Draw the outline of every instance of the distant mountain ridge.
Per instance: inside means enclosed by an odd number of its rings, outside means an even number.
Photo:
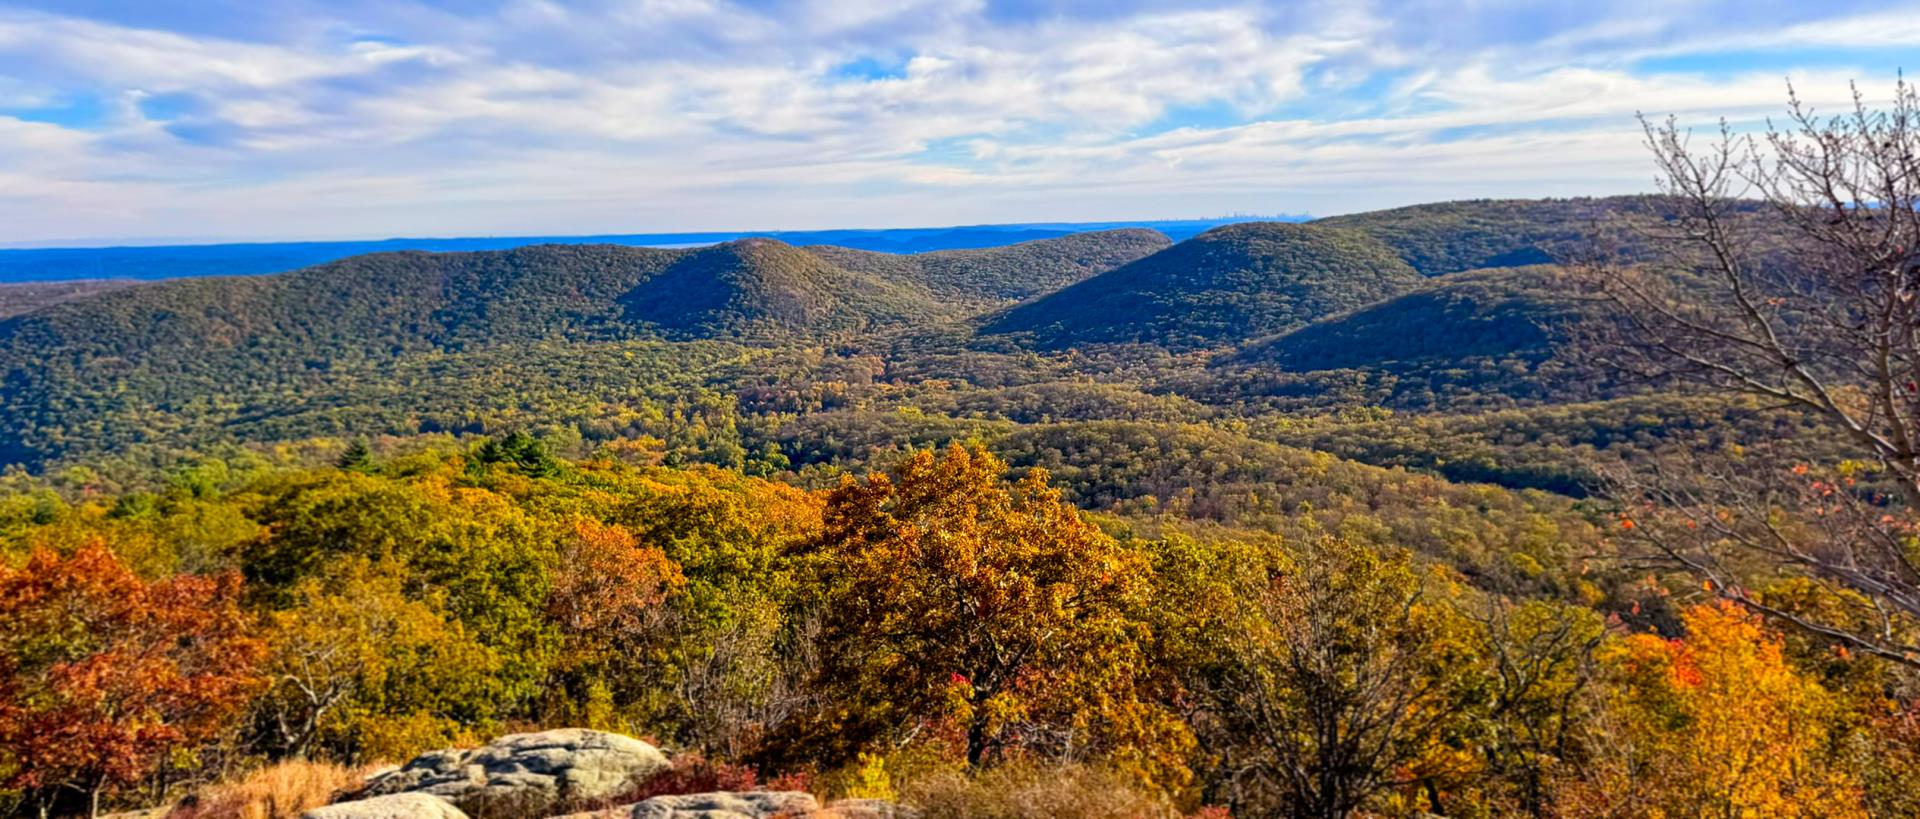
[[[940,311],[923,292],[909,283],[845,269],[814,253],[775,240],[754,238],[724,243],[691,251],[620,298],[626,318],[637,325],[656,329],[669,338],[684,340],[727,336],[775,338],[861,330],[909,320],[930,318]]]
[[[1660,209],[1657,196],[1621,196],[1617,197],[1525,200],[1465,200],[1422,204],[1311,220],[1316,225],[1356,229],[1368,233],[1392,248],[1409,265],[1428,277],[1475,270],[1553,263],[1594,237],[1596,227],[1602,222],[1618,217],[1642,218]]]
[[[1497,407],[1564,398],[1565,370],[1552,361],[1560,327],[1585,313],[1555,268],[1521,265],[1571,247],[1590,214],[1633,206],[1634,200],[1484,201],[1438,204],[1303,223],[1252,222],[1221,226],[1176,243],[1160,232],[1135,228],[1087,232],[1005,246],[898,254],[759,238],[680,248],[562,243],[473,252],[394,251],[362,255],[277,275],[201,277],[95,288],[12,289],[13,316],[0,317],[0,463],[44,464],[73,454],[152,444],[154,452],[211,441],[266,442],[313,434],[467,434],[570,418],[594,437],[692,423],[688,436],[709,434],[676,403],[698,393],[705,408],[737,401],[777,415],[851,409],[897,390],[927,401],[958,383],[994,390],[1046,382],[1052,398],[1017,398],[1030,421],[1088,412],[1201,414],[1247,406],[1319,408],[1356,399],[1394,408]],[[954,396],[960,426],[991,422],[959,392]],[[1108,378],[1144,391],[1109,395]],[[824,446],[867,436],[832,432]],[[882,427],[911,419],[868,413]]]
[[[290,271],[366,254],[401,251],[453,252],[492,251],[547,244],[584,245],[606,244],[645,247],[683,247],[708,245],[749,238],[768,238],[799,246],[823,245],[894,254],[997,247],[1077,234],[1125,229],[1151,229],[1177,242],[1216,226],[1258,219],[1305,221],[1305,216],[1225,217],[1215,219],[1029,223],[928,228],[694,232],[560,236],[441,238],[400,238],[370,241],[236,243],[181,245],[54,248],[0,248],[0,283],[114,278],[161,279],[232,275],[255,275]]]
[[[61,302],[136,284],[134,280],[114,279],[110,280],[75,280],[46,282],[0,283],[0,319],[29,312]]]
[[[1083,233],[1004,247],[872,259],[841,248],[798,248],[772,239],[749,239],[690,250],[601,245],[547,245],[469,253],[391,252],[365,255],[278,275],[192,278],[149,283],[69,298],[0,321],[0,464],[29,460],[63,446],[67,433],[42,432],[94,413],[174,419],[220,417],[193,407],[254,405],[267,414],[319,392],[318,385],[345,379],[362,391],[403,362],[514,349],[513,359],[538,363],[557,353],[551,345],[712,340],[772,347],[857,340],[871,334],[960,318],[1009,301],[995,292],[1036,292],[1057,286],[1060,276],[1094,275],[1166,247],[1166,238],[1144,230]],[[991,271],[995,286],[962,298],[959,280],[967,270]],[[114,432],[88,431],[82,437],[105,442]],[[836,265],[834,258],[854,258],[853,270]]]

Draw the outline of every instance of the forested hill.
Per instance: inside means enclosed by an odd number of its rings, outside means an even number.
[[[1597,306],[1579,296],[1577,286],[1561,268],[1546,265],[1465,272],[1442,277],[1427,285],[1247,346],[1231,359],[1235,364],[1266,363],[1297,370],[1319,370],[1377,366],[1420,367],[1480,357],[1517,358],[1536,363],[1551,356],[1567,328],[1596,312]]]
[[[688,339],[727,336],[778,338],[838,331],[861,331],[909,321],[926,321],[942,312],[930,293],[910,281],[894,280],[842,269],[821,256],[774,240],[748,239],[691,251],[620,298],[626,317],[640,327],[656,328],[671,338]]]
[[[1100,342],[1149,342],[1179,349],[1233,342],[1290,329],[1327,315],[1376,301],[1418,286],[1421,277],[1378,240],[1359,231],[1308,224],[1256,223],[1218,228],[1119,269],[1090,279],[1011,310],[986,326],[991,334],[1027,333],[1042,347],[1053,348]]]
[[[1532,200],[1477,200],[1425,204],[1314,220],[1316,225],[1349,228],[1366,232],[1390,246],[1405,262],[1424,275],[1436,276],[1476,269],[1540,264],[1554,261],[1594,236],[1596,226],[1612,218],[1655,211],[1657,202],[1650,197],[1615,197]]]
[[[1584,213],[1625,205],[1619,200],[1451,203],[1304,224],[1250,223],[1220,227],[1178,243],[1147,229],[1094,232],[992,248],[901,255],[755,239],[687,249],[552,244],[479,253],[373,253],[280,275],[191,279],[59,294],[0,322],[0,462],[43,466],[104,451],[164,460],[209,443],[264,443],[317,436],[471,434],[539,423],[595,442],[632,435],[686,438],[684,458],[726,460],[775,445],[826,454],[979,435],[984,422],[1148,417],[1185,423],[1276,411],[1336,411],[1364,404],[1419,411],[1484,410],[1589,398],[1553,361],[1557,325],[1576,317],[1550,267],[1446,273],[1452,266],[1531,260]],[[924,414],[860,419],[866,429],[841,430],[839,412],[880,408]]]

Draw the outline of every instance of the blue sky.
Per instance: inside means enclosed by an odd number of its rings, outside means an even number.
[[[1688,2],[1246,2],[890,0],[178,0],[0,0],[0,244],[111,240],[322,238],[894,226],[1203,216],[1234,212],[1339,213],[1442,199],[1619,193],[1649,189],[1652,175],[1633,117],[1638,112],[1750,128],[1781,109],[1788,80],[1817,108],[1838,110],[1856,79],[1870,101],[1889,97],[1898,69],[1920,70],[1920,0]]]

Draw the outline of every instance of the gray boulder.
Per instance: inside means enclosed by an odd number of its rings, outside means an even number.
[[[543,732],[509,735],[471,750],[440,750],[422,754],[398,769],[370,778],[362,790],[363,795],[418,793],[439,797],[473,816],[533,819],[619,797],[670,766],[664,754],[649,744],[622,735],[583,729],[562,729]]]
[[[452,804],[437,797],[422,793],[398,793],[339,803],[309,810],[301,815],[301,819],[468,819],[467,815]]]

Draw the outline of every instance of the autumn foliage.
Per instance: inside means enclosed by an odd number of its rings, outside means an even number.
[[[44,811],[63,798],[78,796],[92,813],[103,793],[167,774],[174,763],[222,737],[259,687],[254,669],[263,652],[262,643],[248,633],[249,620],[239,607],[240,577],[231,573],[205,577],[184,576],[150,583],[137,577],[98,541],[66,557],[43,550],[32,555],[23,569],[0,568],[0,747],[6,747],[13,767],[5,785],[25,792]]]
[[[1601,750],[1567,787],[1563,806],[1574,816],[1610,816],[1865,817],[1860,792],[1853,780],[1827,757],[1837,720],[1837,701],[1814,679],[1786,661],[1782,637],[1730,602],[1694,606],[1684,613],[1686,636],[1674,639],[1639,633],[1610,643],[1600,658],[1613,680],[1595,726]]]
[[[510,458],[475,468],[461,457],[271,474],[239,492],[63,510],[7,529],[9,541],[62,547],[14,552],[0,589],[0,804],[13,813],[63,815],[174,803],[182,817],[287,816],[325,799],[348,769],[530,728],[588,725],[643,737],[675,752],[675,771],[635,793],[773,785],[910,801],[933,815],[1039,816],[1558,817],[1851,817],[1910,813],[1916,713],[1901,667],[1721,604],[1694,577],[1641,577],[1509,596],[1430,556],[1382,543],[1394,530],[1354,516],[1336,529],[1304,509],[1285,534],[1216,530],[1088,513],[1068,502],[1055,479],[965,446],[907,452],[890,467],[813,491],[725,470]],[[1766,599],[1799,611],[1831,603],[1818,586],[1772,585]],[[160,570],[174,564],[203,566],[194,576]],[[193,785],[226,779],[181,802]]]
[[[828,495],[824,531],[817,547],[824,590],[819,685],[830,697],[815,729],[847,753],[913,739],[948,743],[972,766],[1024,752],[1083,753],[1125,748],[1145,759],[1188,742],[1183,731],[1143,698],[1142,626],[1128,615],[1145,595],[1150,574],[1143,556],[1118,544],[1064,501],[1039,469],[1008,483],[1005,464],[983,451],[954,446],[942,453],[917,452],[892,472],[844,482]]]
[[[583,519],[575,522],[573,535],[563,547],[555,585],[548,599],[548,614],[566,633],[603,644],[645,630],[648,613],[657,609],[670,593],[686,584],[679,567],[656,547],[642,547],[632,533],[621,527]]]

